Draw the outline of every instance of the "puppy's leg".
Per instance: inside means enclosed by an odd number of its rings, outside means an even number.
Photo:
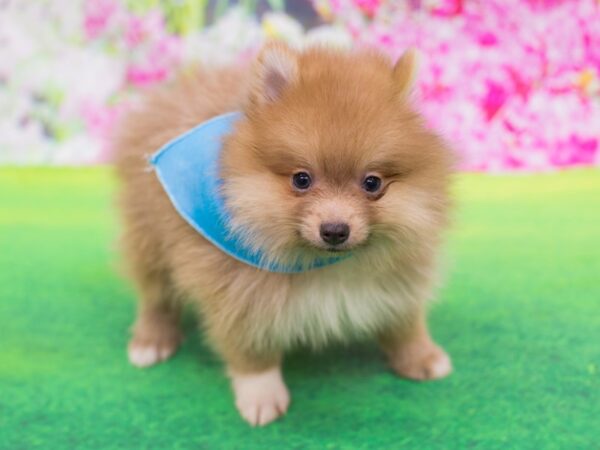
[[[275,420],[286,413],[290,402],[290,396],[281,374],[281,354],[274,353],[258,355],[247,348],[243,350],[238,341],[237,345],[230,341],[221,340],[218,346],[221,354],[227,365],[227,371],[232,383],[236,406],[243,419],[253,426],[263,426]]]
[[[383,335],[380,339],[381,344],[389,359],[390,365],[397,374],[403,377],[421,381],[442,378],[450,374],[452,370],[451,360],[444,350],[434,343],[428,331],[425,318],[425,312],[421,309],[410,321]]]
[[[136,322],[133,327],[133,336],[129,343],[128,350],[129,362],[138,367],[147,367],[165,360],[175,353],[182,339],[180,328],[181,307],[174,293],[166,276],[158,276],[154,277],[145,277],[144,283],[139,283],[141,294]]]
[[[275,364],[270,367],[252,371],[241,371],[230,365],[228,369],[229,376],[231,377],[236,406],[241,416],[252,426],[263,426],[277,419],[287,411],[290,401],[289,393],[282,377],[280,364]]]

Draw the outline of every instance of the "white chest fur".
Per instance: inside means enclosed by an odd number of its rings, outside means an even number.
[[[421,297],[413,282],[401,273],[382,273],[364,265],[361,260],[345,262],[294,277],[291,284],[288,301],[273,324],[276,338],[282,344],[287,347],[299,344],[320,347],[331,341],[346,341],[351,339],[374,335],[406,316],[411,308]]]

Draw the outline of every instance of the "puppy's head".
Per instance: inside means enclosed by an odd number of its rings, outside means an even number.
[[[439,139],[422,125],[420,118],[408,105],[407,96],[414,73],[413,54],[407,52],[394,67],[382,56],[372,52],[346,53],[314,48],[300,54],[279,43],[264,47],[255,64],[245,117],[226,144],[222,164],[226,201],[232,212],[233,228],[241,230],[250,245],[266,250],[266,256],[274,260],[284,260],[290,256],[311,258],[348,250],[388,249],[398,252],[398,248],[427,235],[434,236],[444,220],[446,205],[446,187],[451,161],[450,153]]]

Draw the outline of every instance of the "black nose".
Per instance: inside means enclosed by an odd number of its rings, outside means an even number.
[[[349,226],[345,223],[323,223],[320,228],[320,235],[324,242],[331,245],[336,245],[340,244],[344,242],[348,239],[350,232]]]

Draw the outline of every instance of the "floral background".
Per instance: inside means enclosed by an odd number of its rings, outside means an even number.
[[[375,46],[396,59],[408,46],[420,49],[420,69],[414,102],[424,112],[430,125],[441,132],[462,154],[462,169],[473,171],[545,171],[577,165],[600,165],[600,0],[317,0],[305,4],[300,1],[154,0],[2,0],[0,4],[0,163],[21,164],[92,164],[110,161],[110,133],[119,117],[146,88],[196,64],[217,65],[252,57],[265,39],[283,39],[298,47],[319,42],[342,46]]]

